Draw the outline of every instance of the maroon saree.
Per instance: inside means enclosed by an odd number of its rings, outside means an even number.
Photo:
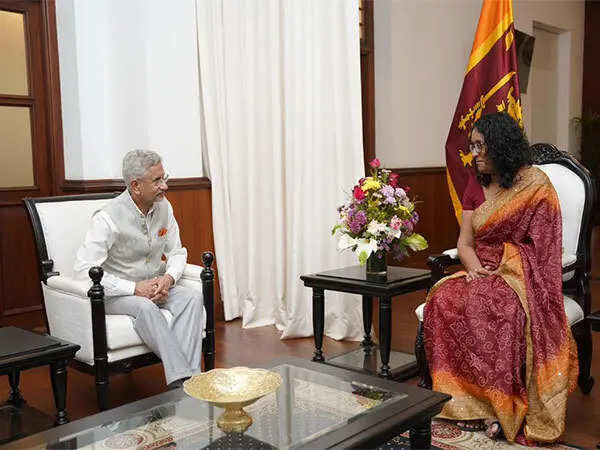
[[[556,440],[564,431],[567,396],[575,388],[578,372],[576,347],[566,320],[562,290],[562,225],[558,197],[549,179],[541,170],[532,167],[521,170],[514,186],[485,202],[473,212],[472,219],[476,252],[483,266],[491,266],[495,274],[466,283],[464,270],[441,280],[430,290],[424,312],[425,348],[435,390],[453,395],[439,417],[457,420],[498,418],[507,440],[513,441],[521,429],[530,440],[549,442]]]

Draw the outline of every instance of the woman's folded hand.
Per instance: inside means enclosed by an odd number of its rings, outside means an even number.
[[[484,267],[480,267],[473,269],[467,271],[466,280],[468,282],[470,282],[476,279],[485,277],[486,276],[491,275],[496,273],[490,270],[492,269],[488,266]]]

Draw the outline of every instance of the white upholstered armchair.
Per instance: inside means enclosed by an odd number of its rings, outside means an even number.
[[[131,318],[125,315],[105,315],[104,296],[101,286],[102,268],[92,268],[89,273],[95,280],[94,288],[90,289],[93,281],[82,281],[72,278],[76,253],[91,223],[92,213],[101,208],[118,193],[94,194],[24,199],[34,232],[39,263],[46,320],[49,334],[80,345],[81,349],[77,352],[74,363],[76,368],[95,374],[98,403],[101,410],[107,409],[109,374],[124,372],[161,361],[142,341],[134,330]],[[205,336],[203,342],[204,370],[214,369],[214,273],[211,268],[213,254],[206,251],[203,255],[204,268],[188,263],[178,284],[202,291],[206,313]],[[160,309],[167,321],[171,321],[171,313],[165,309]]]
[[[591,302],[589,286],[591,223],[591,217],[597,194],[594,182],[585,168],[569,154],[558,150],[550,144],[536,144],[531,147],[534,164],[548,175],[558,195],[562,213],[563,251],[562,259],[563,271],[563,288],[565,312],[578,348],[580,371],[578,383],[581,389],[586,394],[591,391],[594,381],[590,374],[592,354],[592,342],[589,322],[586,318],[590,313]],[[420,387],[431,388],[431,381],[424,348],[423,325],[423,311],[425,304],[420,304],[415,311],[419,322],[419,326],[415,346],[415,353],[421,377]],[[444,276],[448,267],[460,263],[456,249],[450,249],[441,254],[429,257],[428,264],[432,271],[432,285]]]

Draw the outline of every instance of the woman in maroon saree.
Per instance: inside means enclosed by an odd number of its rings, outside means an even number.
[[[471,180],[463,198],[463,217],[458,245],[459,256],[466,270],[441,279],[429,292],[424,313],[425,348],[435,390],[450,394],[453,398],[444,408],[439,417],[461,421],[459,425],[467,429],[487,429],[488,435],[495,438],[502,432],[511,443],[521,431],[528,440],[547,442],[555,441],[564,431],[567,397],[575,388],[578,372],[576,347],[565,316],[562,289],[562,225],[558,198],[549,179],[542,171],[529,165],[527,141],[518,125],[505,113],[482,116],[474,125],[469,141],[477,165],[478,179]]]

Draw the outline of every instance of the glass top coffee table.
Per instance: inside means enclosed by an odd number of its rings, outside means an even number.
[[[267,368],[282,375],[283,383],[277,391],[262,398],[244,409],[253,418],[253,424],[243,433],[223,433],[215,423],[223,410],[188,396],[180,389],[162,394],[89,417],[9,444],[7,448],[92,449],[176,448],[193,449],[241,448],[270,449],[374,447],[411,427],[411,443],[414,448],[428,448],[431,439],[430,430],[431,418],[438,413],[450,396],[334,367],[293,358],[287,358],[272,362]]]

